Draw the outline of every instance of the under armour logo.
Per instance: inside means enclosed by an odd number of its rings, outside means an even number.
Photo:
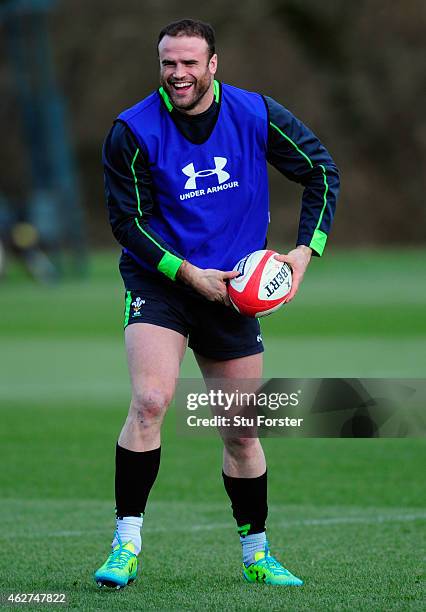
[[[185,184],[185,189],[189,189],[193,190],[197,188],[196,183],[197,178],[205,177],[216,174],[218,179],[218,184],[222,184],[230,178],[230,174],[223,169],[227,163],[227,158],[221,157],[214,157],[215,168],[196,171],[193,163],[189,164],[182,169],[182,172],[189,177]]]

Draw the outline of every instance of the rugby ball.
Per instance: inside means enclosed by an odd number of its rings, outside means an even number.
[[[276,252],[271,250],[258,250],[246,256],[238,262],[234,268],[241,275],[229,281],[228,290],[230,301],[237,311],[243,315],[253,317],[260,317],[268,315],[277,310],[282,306],[291,289],[292,281],[292,275],[290,266],[275,259]]]

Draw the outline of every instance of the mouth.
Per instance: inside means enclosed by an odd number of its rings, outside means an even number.
[[[195,83],[189,82],[172,82],[171,85],[174,91],[178,93],[178,95],[183,95],[190,91],[194,84]]]

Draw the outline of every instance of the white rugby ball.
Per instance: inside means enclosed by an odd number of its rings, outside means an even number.
[[[283,304],[291,289],[292,283],[292,275],[290,266],[275,259],[276,252],[271,250],[258,250],[246,256],[237,263],[233,270],[240,271],[240,275],[229,282],[228,291],[231,302],[238,312],[246,316],[255,317],[265,316],[279,309]]]

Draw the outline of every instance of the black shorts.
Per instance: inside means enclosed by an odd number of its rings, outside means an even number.
[[[264,351],[259,321],[254,318],[244,317],[232,308],[216,302],[212,302],[180,283],[171,281],[166,277],[146,274],[139,290],[126,290],[124,327],[137,323],[148,323],[174,330],[188,338],[188,346],[195,352],[210,359],[226,360],[260,353]]]

